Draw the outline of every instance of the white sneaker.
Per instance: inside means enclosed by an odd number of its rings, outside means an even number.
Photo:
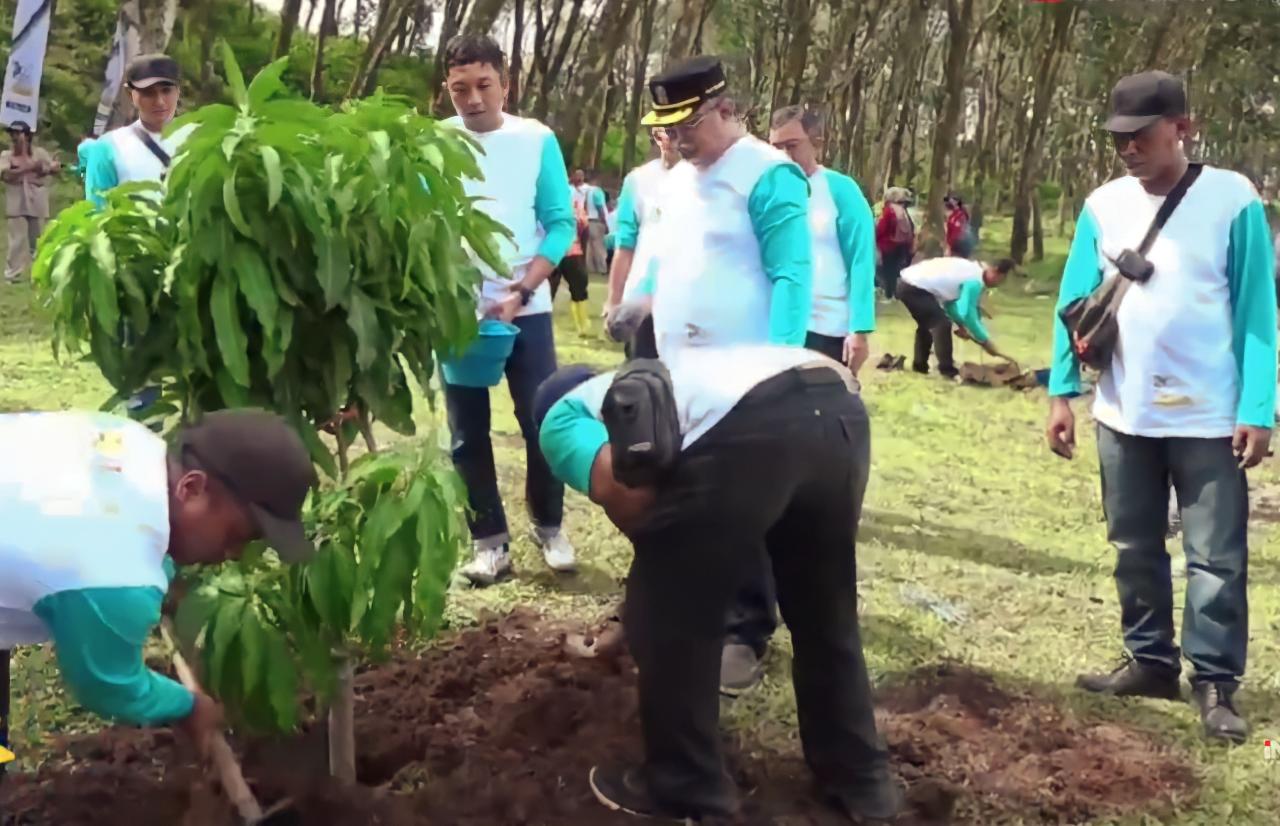
[[[496,548],[489,548],[475,547],[473,560],[461,569],[461,573],[474,585],[480,587],[489,586],[511,574],[512,566],[508,547],[505,544]]]
[[[541,530],[535,530],[534,535],[535,540],[541,549],[546,564],[554,571],[561,573],[572,572],[576,570],[576,555],[573,547],[562,530],[557,530],[553,533],[544,534]]]

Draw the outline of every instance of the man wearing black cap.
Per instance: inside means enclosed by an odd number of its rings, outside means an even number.
[[[803,347],[807,338],[812,298],[813,265],[809,221],[809,183],[803,170],[780,151],[745,132],[719,59],[702,55],[682,62],[655,77],[649,85],[655,106],[642,123],[665,128],[686,163],[672,169],[663,186],[663,214],[652,267],[652,315],[657,353],[665,361],[690,348],[739,344],[770,344]],[[723,665],[725,693],[734,694],[752,687],[762,675],[761,658],[776,624],[776,608],[769,581],[765,578],[748,582],[731,609]]]
[[[1173,699],[1180,696],[1180,654],[1192,664],[1191,684],[1207,736],[1240,743],[1249,731],[1233,700],[1245,667],[1247,640],[1247,469],[1256,466],[1267,453],[1275,411],[1276,365],[1276,296],[1267,224],[1262,203],[1249,180],[1234,172],[1189,163],[1183,147],[1191,129],[1182,82],[1165,72],[1151,71],[1123,78],[1115,87],[1106,127],[1128,172],[1091,193],[1080,216],[1061,284],[1050,382],[1051,412],[1046,435],[1053,451],[1069,459],[1075,449],[1074,416],[1068,400],[1081,392],[1079,353],[1061,313],[1114,276],[1130,280],[1116,316],[1118,342],[1098,382],[1094,406],[1108,537],[1117,549],[1116,575],[1127,658],[1111,673],[1081,676],[1077,685],[1094,692]],[[1188,565],[1181,652],[1175,642],[1170,559],[1166,549],[1166,506],[1171,482],[1180,505]],[[1161,228],[1155,216],[1172,191],[1176,205]]]
[[[178,63],[166,55],[143,55],[132,61],[126,69],[125,82],[139,119],[133,123],[111,131],[89,146],[85,174],[86,198],[103,204],[103,193],[121,183],[143,180],[162,181],[183,141],[194,125],[166,137],[163,132],[176,115],[180,92],[179,85],[180,77]]]
[[[158,621],[174,565],[214,564],[239,557],[248,543],[262,539],[287,562],[302,561],[314,550],[304,533],[300,510],[315,477],[307,450],[298,435],[278,416],[253,409],[214,412],[179,432],[173,447],[139,423],[109,415],[68,412],[0,415],[0,589],[0,650],[52,640],[62,676],[79,704],[103,716],[141,725],[178,724],[200,741],[220,722],[215,702],[143,666],[143,646]]]

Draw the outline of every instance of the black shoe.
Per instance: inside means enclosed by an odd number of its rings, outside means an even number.
[[[1250,727],[1234,707],[1233,696],[1237,687],[1229,683],[1207,682],[1193,683],[1192,692],[1194,700],[1199,709],[1206,737],[1241,744],[1247,739]]]
[[[927,364],[923,365],[913,363],[912,368],[911,366],[912,371],[918,374],[925,375],[929,374],[929,368]]]
[[[820,794],[826,801],[856,821],[891,821],[904,810],[905,797],[900,783],[892,776],[885,779],[851,791],[835,791],[828,788],[820,790]]]
[[[597,800],[610,810],[640,817],[662,819],[673,822],[692,824],[698,822],[697,816],[691,813],[677,811],[665,806],[653,798],[649,792],[646,781],[639,769],[620,766],[594,766],[589,772],[589,784]]]
[[[1180,699],[1181,693],[1178,670],[1151,665],[1126,656],[1118,667],[1106,674],[1082,674],[1077,677],[1076,685],[1087,691],[1118,696],[1139,696],[1172,700]]]
[[[894,361],[890,369],[895,371],[903,369],[906,361],[906,356],[898,356]]]
[[[720,692],[729,697],[737,697],[759,684],[763,676],[763,665],[760,658],[751,646],[734,642],[727,642],[722,649],[722,656],[720,680]]]
[[[895,358],[893,354],[886,353],[876,365],[876,369],[883,370],[890,370],[895,360]]]

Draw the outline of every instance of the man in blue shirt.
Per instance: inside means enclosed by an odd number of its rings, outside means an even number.
[[[526,448],[526,497],[533,522],[533,534],[548,566],[559,572],[575,568],[574,549],[563,532],[563,485],[552,476],[541,454],[531,413],[532,398],[539,384],[557,369],[548,278],[572,244],[576,228],[563,156],[554,134],[542,123],[504,113],[508,82],[505,54],[488,36],[460,35],[445,48],[446,88],[458,116],[447,121],[477,142],[484,151],[475,157],[484,177],[464,182],[467,195],[478,199],[477,206],[513,233],[497,242],[510,272],[498,274],[477,260],[484,277],[480,304],[482,313],[520,328],[504,371]],[[511,573],[510,534],[497,479],[491,436],[489,389],[445,384],[446,403],[453,440],[453,461],[468,488],[470,525],[475,547],[474,559],[462,570],[475,585],[489,585]]]
[[[142,649],[159,621],[173,566],[206,565],[238,558],[250,541],[262,539],[286,561],[300,561],[314,552],[301,523],[301,508],[316,475],[300,437],[279,416],[254,409],[212,412],[180,432],[173,447],[139,423],[101,413],[31,413],[0,415],[0,594],[0,650],[53,641],[60,671],[74,698],[87,709],[108,718],[141,725],[179,724],[201,743],[220,723],[218,704],[145,667]]]
[[[624,431],[605,425],[606,398],[613,390],[614,374],[593,377],[584,368],[563,368],[540,389],[536,406],[543,450],[554,473],[597,503],[634,544],[634,559],[628,575],[623,620],[628,646],[636,661],[645,757],[642,765],[600,764],[588,778],[596,796],[607,808],[635,815],[672,819],[732,816],[738,797],[722,761],[718,691],[725,612],[761,555],[770,561],[777,582],[778,600],[794,641],[793,673],[803,749],[821,795],[849,816],[889,820],[901,806],[901,795],[876,728],[856,611],[855,537],[870,464],[868,419],[850,373],[837,363],[803,348],[769,345],[692,347],[668,362],[669,379],[650,368],[647,384],[674,414],[666,422],[681,453],[655,483],[630,485],[618,455],[635,455]]]
[[[1108,538],[1118,550],[1115,570],[1127,658],[1112,672],[1080,675],[1076,684],[1090,692],[1171,699],[1181,696],[1181,657],[1192,664],[1191,685],[1206,737],[1240,743],[1250,729],[1233,702],[1248,648],[1247,558],[1248,488],[1245,470],[1259,464],[1267,452],[1274,423],[1277,367],[1274,264],[1264,207],[1254,187],[1241,174],[1204,165],[1144,254],[1152,274],[1129,285],[1116,316],[1117,344],[1098,381],[1094,405]],[[1119,275],[1118,258],[1138,252],[1161,204],[1191,168],[1183,147],[1191,125],[1182,81],[1162,71],[1126,76],[1115,85],[1107,128],[1128,174],[1104,184],[1086,199],[1066,263],[1054,325],[1054,355],[1049,386],[1051,405],[1047,436],[1052,451],[1069,459],[1075,451],[1075,421],[1069,400],[1081,393],[1080,358],[1060,312]],[[1181,510],[1188,575],[1180,651],[1175,641],[1173,591],[1166,533],[1170,482]]]

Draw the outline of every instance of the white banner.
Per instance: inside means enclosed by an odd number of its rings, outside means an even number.
[[[7,127],[23,122],[34,132],[38,126],[39,98],[42,73],[52,10],[52,0],[18,0],[14,21],[13,38],[0,105],[0,123]]]
[[[136,0],[123,0],[117,19],[117,25],[105,74],[104,85],[95,117],[92,133],[94,137],[99,137],[106,132],[113,114],[123,81],[123,76],[128,63],[138,55],[139,41]]]

